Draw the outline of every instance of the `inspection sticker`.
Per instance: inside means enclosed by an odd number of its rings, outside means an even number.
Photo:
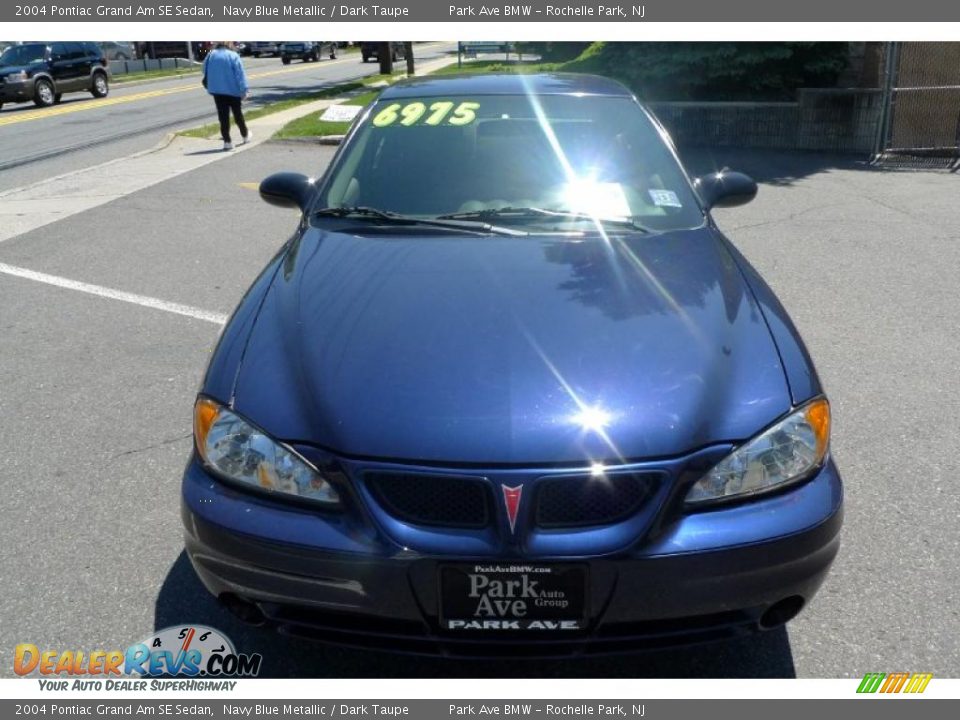
[[[675,207],[680,208],[682,205],[676,193],[670,190],[658,189],[650,189],[648,192],[654,204],[659,207]]]

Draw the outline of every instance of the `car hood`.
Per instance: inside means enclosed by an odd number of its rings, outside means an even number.
[[[778,353],[761,313],[739,269],[715,230],[708,227],[687,231],[614,238],[455,236],[393,229],[359,235],[310,229],[291,245],[266,296],[234,385],[235,408],[284,441],[314,444],[345,455],[449,463],[541,463],[632,460],[678,455],[711,443],[747,439],[790,408],[790,396]]]

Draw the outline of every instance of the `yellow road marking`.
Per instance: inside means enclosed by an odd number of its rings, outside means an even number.
[[[242,182],[238,183],[239,188],[240,187],[247,190],[255,190],[253,191],[259,190],[260,183],[254,182]]]
[[[0,126],[9,125],[27,121],[68,114],[82,111],[99,109],[104,107],[183,92],[203,90],[202,86],[198,83],[159,90],[148,91],[124,96],[106,98],[84,103],[77,103],[21,113],[0,118]],[[291,68],[285,68],[248,75],[249,80],[296,72],[302,72],[317,67],[311,63]],[[342,60],[325,62],[321,67],[329,67],[333,65],[348,62],[350,58]]]

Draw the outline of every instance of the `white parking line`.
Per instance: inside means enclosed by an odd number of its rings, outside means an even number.
[[[222,326],[226,323],[227,315],[207,311],[194,307],[150,297],[77,281],[6,264],[0,262],[0,273],[31,280],[59,287],[155,309],[217,324]]]

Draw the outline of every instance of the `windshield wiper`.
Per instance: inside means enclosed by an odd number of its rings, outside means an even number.
[[[339,218],[362,217],[370,218],[385,223],[404,225],[423,225],[486,234],[495,234],[513,236],[525,236],[529,233],[511,228],[502,227],[485,222],[479,218],[448,218],[444,217],[436,218],[425,218],[398,213],[365,206],[349,206],[347,207],[329,207],[316,210],[310,214],[314,217],[330,217]]]
[[[406,220],[406,218],[398,213],[365,206],[349,206],[347,207],[331,207],[323,208],[313,211],[312,215],[314,216],[343,218],[353,216],[376,217],[376,218],[392,220]]]
[[[562,220],[589,220],[601,223],[626,227],[632,230],[644,233],[652,232],[647,228],[640,225],[630,218],[600,218],[584,212],[557,210],[535,207],[503,207],[447,214],[438,216],[439,219],[463,220],[516,219],[522,220],[531,219],[550,218]]]

